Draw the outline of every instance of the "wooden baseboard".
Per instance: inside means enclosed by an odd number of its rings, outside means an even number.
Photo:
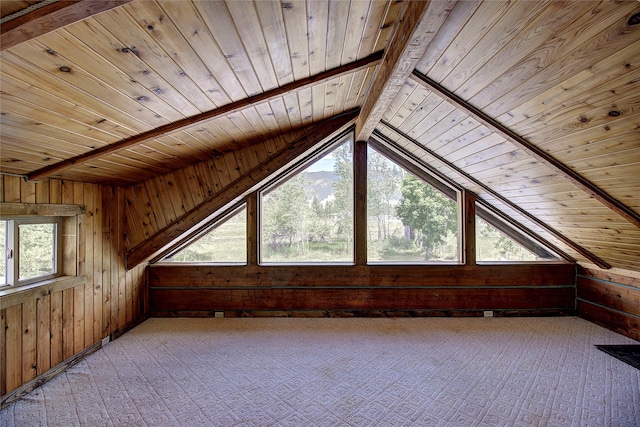
[[[236,318],[241,317],[287,317],[310,318],[341,318],[364,317],[485,317],[485,310],[250,310],[225,310],[223,311],[182,311],[160,312],[151,313],[151,317],[165,318],[182,317],[195,317],[199,318],[218,317]],[[571,316],[576,314],[575,310],[563,309],[543,309],[541,310],[491,310],[492,317],[536,317],[559,316]]]

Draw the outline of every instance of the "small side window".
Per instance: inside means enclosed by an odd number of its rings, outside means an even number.
[[[16,219],[0,221],[0,237],[4,243],[3,247],[0,253],[4,262],[0,267],[0,285],[19,286],[58,276],[61,270],[60,265],[60,241],[61,219],[56,217],[44,217],[42,218]]]

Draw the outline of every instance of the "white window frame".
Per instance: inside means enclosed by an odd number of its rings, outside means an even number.
[[[3,219],[6,223],[6,252],[6,259],[4,260],[6,267],[6,284],[0,284],[0,287],[18,287],[42,281],[60,276],[62,270],[61,266],[62,260],[61,248],[62,230],[62,217],[29,217],[27,218],[19,218]],[[54,271],[52,273],[20,280],[19,276],[20,266],[20,244],[19,227],[24,224],[54,224],[53,255],[53,267]]]

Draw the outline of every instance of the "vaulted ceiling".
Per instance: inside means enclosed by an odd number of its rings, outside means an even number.
[[[143,182],[156,182],[168,174],[235,153],[261,148],[252,159],[259,164],[270,157],[267,140],[277,152],[310,130],[324,130],[328,119],[352,114],[358,140],[376,139],[393,145],[395,151],[427,166],[476,194],[483,201],[552,242],[580,261],[640,271],[640,3],[636,1],[390,1],[149,1],[135,0],[44,2],[3,0],[0,48],[0,167],[3,174],[17,174],[29,180],[56,178],[135,188]],[[129,242],[130,249],[181,218],[177,215]]]

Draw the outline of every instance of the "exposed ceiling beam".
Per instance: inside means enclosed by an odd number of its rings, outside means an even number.
[[[456,95],[418,71],[414,69],[411,78],[462,111],[501,136],[543,164],[554,170],[560,175],[585,192],[591,197],[599,201],[612,210],[640,228],[640,215],[595,185],[567,166],[539,148],[521,136]]]
[[[28,13],[7,21],[0,26],[0,52],[21,43],[100,13],[130,2],[131,0],[65,0],[51,3]]]
[[[281,96],[289,92],[300,90],[322,82],[356,72],[379,64],[383,56],[383,52],[379,51],[359,60],[282,86],[223,106],[219,108],[194,116],[185,118],[100,148],[34,171],[27,175],[27,181],[35,181],[50,177],[67,169],[126,149],[140,144],[145,141],[178,131],[221,116],[230,114],[258,103],[265,102]]]
[[[540,227],[579,253],[587,259],[603,269],[608,269],[612,266],[598,257],[537,218],[525,210],[516,205],[498,193],[457,166],[431,150],[423,146],[417,141],[393,126],[385,122],[380,122],[385,126],[408,141],[418,146],[430,156],[442,163],[455,172],[482,189],[486,192]],[[403,152],[408,157],[413,158],[421,163],[425,163],[414,154],[405,149],[383,134],[376,132],[375,137],[379,138],[392,145],[398,150]],[[487,205],[490,204],[483,202]]]
[[[222,209],[236,202],[241,198],[246,196],[250,191],[254,191],[256,186],[276,172],[295,160],[317,144],[341,132],[354,123],[360,110],[354,110],[325,120],[308,127],[303,135],[261,164],[244,174],[221,190],[214,194],[205,201],[157,233],[131,249],[126,254],[126,267],[130,269],[141,263],[146,261],[176,243],[182,236],[193,228],[202,224],[214,216]]]
[[[363,103],[361,116],[356,123],[356,135],[357,141],[367,141],[389,106],[421,58],[456,3],[456,0],[435,1],[409,1],[404,12],[399,20],[394,34],[385,53],[381,66],[376,74],[366,97]]]

